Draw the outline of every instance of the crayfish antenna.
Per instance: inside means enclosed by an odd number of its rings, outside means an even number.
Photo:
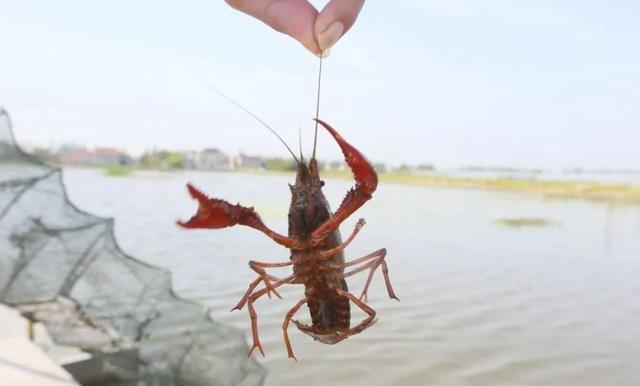
[[[319,61],[318,80],[317,87],[316,110],[316,114],[315,121],[316,121],[314,133],[314,142],[313,146],[312,159],[316,158],[317,139],[318,125],[319,114],[320,98],[321,85],[322,65],[322,60],[323,56],[321,53]]]
[[[208,88],[239,108],[249,115],[261,124],[277,137],[277,138],[286,148],[295,160],[298,165],[300,162],[291,149],[278,133],[271,127],[265,122],[255,114],[239,103],[233,99],[223,93],[217,89],[209,85],[207,85]]]
[[[303,164],[304,163],[304,159],[302,151],[302,135],[301,124],[300,121],[298,126],[299,142],[299,148],[300,160]]]

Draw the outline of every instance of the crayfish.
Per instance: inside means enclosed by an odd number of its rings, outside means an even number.
[[[381,267],[389,297],[398,300],[391,285],[385,260],[387,250],[383,248],[346,263],[344,257],[344,251],[364,226],[364,219],[359,220],[349,237],[343,243],[339,230],[340,224],[371,198],[377,187],[378,177],[370,162],[335,130],[325,122],[316,120],[330,133],[341,149],[355,179],[355,186],[349,191],[336,212],[332,213],[322,190],[324,183],[320,178],[315,152],[307,165],[303,159],[297,161],[295,185],[290,185],[291,199],[288,217],[288,236],[282,235],[268,228],[254,209],[207,196],[192,185],[187,183],[188,192],[199,204],[197,212],[189,221],[177,223],[186,228],[222,228],[240,225],[251,227],[263,233],[277,243],[289,249],[291,253],[289,261],[277,263],[249,261],[250,268],[258,274],[233,310],[240,310],[246,305],[250,316],[253,341],[249,356],[256,348],[265,356],[258,334],[257,316],[253,303],[265,294],[281,297],[277,291],[278,287],[291,284],[301,284],[305,286],[305,295],[287,313],[282,326],[288,357],[295,358],[288,335],[288,328],[291,321],[303,332],[326,344],[335,344],[366,329],[376,321],[376,311],[366,304],[367,292],[376,268]],[[368,270],[368,275],[362,293],[358,298],[348,290],[346,278]],[[306,325],[292,319],[305,303],[309,307],[312,324]],[[350,301],[367,314],[364,320],[352,327]],[[267,269],[291,266],[293,271],[292,275],[282,278],[268,274]],[[265,288],[256,289],[262,282]]]

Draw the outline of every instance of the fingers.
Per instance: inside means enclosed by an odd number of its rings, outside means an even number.
[[[304,0],[225,0],[229,5],[238,10],[256,18],[278,31],[288,35],[299,41],[302,45],[314,54],[319,55],[321,51],[316,41],[316,37],[314,33],[314,24],[318,16],[318,12],[311,4]]]
[[[315,22],[314,31],[317,41],[320,50],[326,53],[352,26],[355,22],[361,9],[364,4],[364,0],[331,0],[321,11]]]
[[[229,5],[238,10],[256,18],[278,31],[288,35],[299,41],[303,46],[316,55],[327,54],[330,48],[353,26],[364,3],[364,0],[330,0],[320,13],[307,0],[225,0]]]

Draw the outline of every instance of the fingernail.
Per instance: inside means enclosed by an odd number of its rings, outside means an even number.
[[[344,25],[341,21],[337,21],[332,24],[324,31],[317,36],[318,44],[323,53],[328,52],[330,48],[334,45],[341,36],[344,30]]]
[[[326,58],[330,55],[331,51],[331,49],[330,48],[323,51],[321,51],[321,53],[316,55],[317,57],[322,58]]]

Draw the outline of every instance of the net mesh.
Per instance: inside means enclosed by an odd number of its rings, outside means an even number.
[[[120,249],[114,237],[112,220],[98,217],[82,211],[68,201],[60,171],[21,151],[14,140],[8,115],[0,107],[0,302],[17,308],[31,320],[43,323],[56,344],[73,346],[108,359],[110,353],[136,352],[134,372],[128,367],[119,373],[125,379],[135,379],[145,385],[258,385],[263,383],[265,373],[255,360],[246,358],[247,346],[240,331],[212,320],[207,309],[202,305],[182,299],[173,292],[170,272],[128,256]],[[118,360],[110,365],[110,372],[118,373]]]

